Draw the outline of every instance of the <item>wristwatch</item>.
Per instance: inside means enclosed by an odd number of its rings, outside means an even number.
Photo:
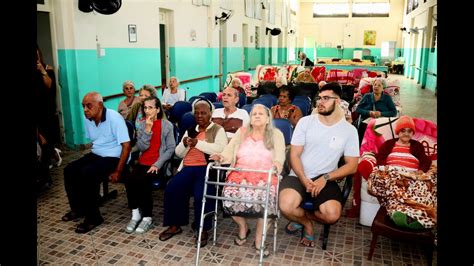
[[[329,181],[330,177],[328,173],[325,173],[323,176],[323,178],[327,181]]]

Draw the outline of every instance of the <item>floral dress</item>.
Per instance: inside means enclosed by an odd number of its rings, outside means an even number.
[[[242,143],[239,148],[236,155],[236,162],[235,167],[250,169],[267,170],[272,168],[272,152],[265,147],[263,140],[256,140],[249,135]],[[256,217],[262,218],[264,210],[264,204],[249,203],[224,200],[223,202],[224,210],[231,215],[235,216]],[[267,182],[268,173],[245,172],[233,171],[227,176],[227,183],[234,184],[241,184],[259,186],[265,186]],[[263,201],[266,199],[266,190],[240,187],[224,186],[223,192],[223,196],[228,197],[248,200]],[[272,216],[276,215],[276,193],[277,177],[274,175],[271,182],[269,204],[268,215]]]

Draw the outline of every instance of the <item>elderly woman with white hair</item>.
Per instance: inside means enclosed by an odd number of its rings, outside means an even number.
[[[267,170],[276,167],[278,173],[282,171],[282,166],[285,160],[285,149],[284,136],[279,130],[274,128],[272,122],[272,116],[270,111],[266,106],[259,104],[255,104],[250,113],[250,124],[245,127],[241,127],[236,133],[230,142],[221,154],[214,154],[209,158],[224,163],[230,163],[232,167],[247,169]],[[230,214],[239,227],[239,232],[233,241],[236,245],[241,246],[245,244],[250,233],[250,229],[246,218],[258,218],[255,239],[254,247],[259,255],[262,238],[263,226],[263,216],[264,210],[260,204],[251,204],[242,202],[228,201],[223,202],[225,211]],[[258,186],[264,186],[267,182],[267,173],[243,172],[231,171],[227,177],[226,182],[230,184],[234,184]],[[224,186],[223,193],[225,197],[239,198],[249,200],[260,200],[265,197],[266,191],[260,190],[253,188],[240,188],[232,186]],[[276,174],[272,177],[269,200],[269,215],[276,215],[276,187],[278,180]],[[264,253],[265,257],[269,255],[269,251],[265,248]]]
[[[162,100],[164,110],[168,110],[178,101],[185,101],[186,95],[185,89],[179,88],[179,81],[176,76],[175,78],[174,76],[170,78],[169,88],[164,89]]]
[[[134,104],[140,101],[138,97],[135,96],[135,92],[136,92],[134,83],[132,81],[128,80],[123,83],[122,88],[123,86],[123,92],[126,97],[126,98],[119,103],[118,108],[118,112],[125,118],[126,118]]]

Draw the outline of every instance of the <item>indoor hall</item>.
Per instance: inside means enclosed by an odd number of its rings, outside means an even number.
[[[63,168],[67,163],[80,157],[84,152],[65,150],[61,167],[54,167],[51,171],[53,178],[53,185],[39,194],[37,203],[38,253],[39,265],[169,265],[194,265],[196,250],[192,237],[193,233],[189,226],[183,226],[183,233],[163,242],[158,239],[158,234],[166,228],[162,226],[163,218],[163,190],[154,190],[154,226],[145,234],[126,234],[124,229],[130,217],[123,184],[112,184],[111,189],[118,189],[118,197],[105,203],[101,210],[105,223],[87,234],[77,234],[73,231],[77,223],[60,221],[62,216],[69,208],[63,184]],[[371,262],[367,258],[372,235],[369,227],[360,225],[357,218],[348,218],[344,216],[331,228],[327,250],[321,250],[322,224],[315,224],[316,239],[315,247],[310,248],[299,245],[299,236],[285,234],[284,226],[288,223],[286,219],[282,217],[279,222],[277,252],[264,260],[264,264],[278,265],[426,265],[426,257],[422,248],[416,244],[380,237]],[[249,241],[241,247],[237,246],[232,242],[239,229],[229,217],[219,221],[217,244],[214,248],[210,241],[207,246],[201,249],[201,265],[258,265],[258,258]],[[436,121],[437,98],[430,91],[423,89],[411,79],[407,79],[400,75],[389,75],[389,77],[399,79],[403,90],[400,95],[404,114]],[[273,230],[269,229],[268,241],[272,244]],[[437,264],[436,251],[433,252],[433,265]],[[346,204],[345,209],[350,208],[351,195]],[[249,227],[253,228],[255,220],[251,220]],[[253,231],[250,238],[254,236]]]
[[[128,80],[134,81],[137,95],[138,89],[147,84],[154,86],[160,99],[172,76],[178,77],[187,100],[204,92],[220,93],[231,77],[249,77],[245,84],[249,89],[266,76],[258,69],[265,69],[270,74],[275,70],[286,68],[297,72],[301,61],[301,52],[318,67],[325,66],[327,73],[336,68],[347,74],[357,68],[364,68],[376,75],[388,72],[388,78],[399,82],[402,114],[437,122],[437,50],[436,46],[437,26],[437,0],[376,0],[368,8],[363,0],[338,0],[333,3],[323,0],[216,0],[126,1],[112,0],[104,2],[121,4],[107,6],[81,5],[88,1],[38,0],[38,45],[42,51],[44,61],[54,73],[55,98],[60,140],[55,146],[62,150],[62,166],[51,168],[52,186],[41,190],[37,198],[38,264],[65,265],[110,265],[162,264],[183,265],[194,264],[196,250],[190,226],[183,226],[183,233],[165,242],[159,241],[158,236],[163,230],[163,190],[154,190],[154,226],[144,234],[127,234],[124,230],[130,217],[124,184],[110,184],[111,189],[118,189],[118,197],[107,202],[100,210],[106,222],[86,234],[74,233],[77,223],[61,221],[61,217],[70,209],[65,191],[63,170],[66,165],[88,152],[81,101],[86,93],[96,89],[104,98],[106,107],[115,110],[124,96],[122,84]],[[420,245],[394,240],[380,236],[372,260],[367,260],[372,235],[369,227],[360,225],[358,218],[348,218],[343,215],[331,228],[327,250],[321,249],[322,224],[315,225],[315,247],[309,248],[299,245],[300,236],[285,234],[286,219],[282,217],[279,223],[277,252],[264,259],[264,263],[274,265],[398,265],[402,264],[419,265],[426,264],[426,257]],[[243,246],[236,246],[233,241],[239,229],[230,218],[224,218],[219,226],[217,246],[213,247],[211,242],[201,250],[201,265],[257,265],[258,258],[252,245],[255,229]],[[346,9],[344,13],[325,14],[328,8],[334,10]],[[343,208],[343,214],[351,205],[351,195]],[[436,249],[433,254],[433,264],[437,264]],[[380,13],[373,12],[375,4],[381,9]],[[250,227],[255,228],[255,220],[251,220]],[[268,241],[272,241],[273,234],[271,229]]]

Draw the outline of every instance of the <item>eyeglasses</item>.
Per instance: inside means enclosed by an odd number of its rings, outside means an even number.
[[[325,96],[319,97],[321,96],[317,96],[316,98],[315,96],[316,101],[326,102],[330,99],[338,99],[338,97]]]
[[[150,109],[151,110],[157,108],[153,106],[144,106],[143,109],[145,110]]]

